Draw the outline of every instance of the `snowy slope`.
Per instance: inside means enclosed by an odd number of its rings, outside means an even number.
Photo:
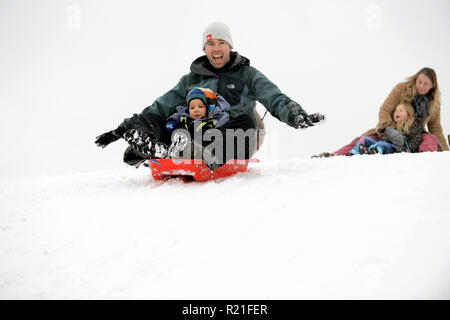
[[[280,1],[275,8],[272,0],[244,1],[232,0],[207,14],[197,14],[206,5],[204,0],[140,1],[48,1],[13,0],[0,3],[0,151],[0,298],[395,298],[450,298],[449,277],[449,153],[321,159],[304,159],[321,151],[334,151],[377,123],[379,107],[396,84],[426,65],[437,70],[442,99],[441,121],[445,134],[449,134],[450,50],[449,33],[449,0],[426,1],[414,0]],[[328,118],[326,126],[300,131],[288,127],[269,115],[264,119],[268,135],[258,157],[263,161],[246,173],[221,181],[187,184],[177,180],[154,182],[147,169],[118,168],[126,143],[118,141],[102,151],[94,145],[94,137],[116,127],[123,119],[143,109],[176,84],[195,58],[201,55],[200,37],[206,25],[216,20],[224,21],[231,28],[235,49],[309,112],[323,112]],[[433,17],[419,24],[418,17]],[[266,110],[258,103],[257,109],[262,115]]]
[[[254,164],[248,173],[221,180],[202,183],[185,183],[177,179],[155,183],[146,168],[44,177],[0,180],[0,298],[52,298],[249,299],[371,298],[450,299],[450,201],[448,195],[450,152],[428,154],[345,157],[322,159],[304,159]]]

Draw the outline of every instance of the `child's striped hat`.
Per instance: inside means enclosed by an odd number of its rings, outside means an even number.
[[[207,88],[194,88],[187,94],[186,98],[186,102],[188,107],[189,107],[190,100],[191,101],[195,99],[200,99],[208,108],[208,112],[210,112],[213,110],[217,103],[217,97],[216,95],[211,89]]]

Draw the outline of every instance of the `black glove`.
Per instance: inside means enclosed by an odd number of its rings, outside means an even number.
[[[96,145],[102,148],[104,148],[112,142],[113,142],[123,137],[123,129],[119,128],[114,130],[101,134],[103,135],[97,136],[95,141]]]
[[[391,127],[390,127],[385,130],[385,133],[389,141],[401,148],[405,147],[404,146],[404,138],[405,138],[402,133],[395,129]]]
[[[294,117],[290,123],[291,125],[297,129],[303,129],[317,125],[323,123],[325,120],[325,116],[321,114],[317,113],[313,113],[315,114],[305,115],[298,115]]]

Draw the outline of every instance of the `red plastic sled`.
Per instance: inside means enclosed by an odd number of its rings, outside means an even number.
[[[196,159],[148,159],[149,165],[152,175],[155,180],[160,180],[166,177],[186,176],[190,176],[197,181],[204,181],[231,176],[239,172],[247,172],[248,162],[259,162],[259,159],[254,159],[240,160],[232,159],[226,162],[225,164],[214,171],[211,171],[202,160]]]

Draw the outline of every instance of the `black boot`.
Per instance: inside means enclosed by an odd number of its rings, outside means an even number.
[[[358,150],[360,154],[369,154],[369,150],[368,150],[367,146],[362,143],[358,146]]]
[[[138,168],[141,164],[145,164],[145,160],[149,158],[145,155],[135,150],[130,146],[128,146],[124,153],[123,157],[123,161],[127,164],[134,167]]]
[[[332,155],[328,152],[323,152],[321,153],[320,153],[316,155],[312,155],[311,158],[318,158],[329,157]]]
[[[124,133],[124,138],[133,149],[142,154],[143,154],[149,158],[165,158],[167,154],[167,147],[164,143],[151,141],[152,140],[148,134],[142,131],[134,129],[131,129]]]

